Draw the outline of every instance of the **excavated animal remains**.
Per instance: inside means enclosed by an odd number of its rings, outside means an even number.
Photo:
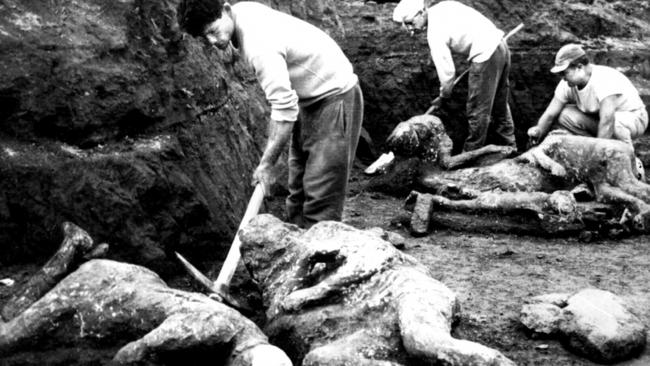
[[[453,292],[443,284],[432,278],[427,269],[410,256],[401,253],[374,231],[362,231],[338,222],[321,222],[306,231],[285,223],[270,215],[259,215],[241,233],[243,258],[248,269],[261,288],[267,319],[265,330],[273,342],[286,350],[295,363],[305,365],[430,365],[437,364],[473,366],[484,365],[515,365],[498,351],[473,342],[452,338],[450,334],[452,323],[459,310],[458,300]]]
[[[473,227],[498,231],[531,232],[550,234],[596,230],[606,231],[608,235],[617,235],[623,232],[646,232],[650,226],[650,185],[638,179],[633,148],[617,140],[591,138],[560,133],[551,133],[542,143],[514,159],[507,159],[488,166],[462,169],[454,171],[440,171],[430,166],[421,173],[419,184],[422,190],[433,194],[412,193],[407,200],[407,206],[413,213],[411,225],[414,234],[425,234],[430,228],[431,221],[444,225],[457,225],[468,221],[462,215],[470,215],[476,219]],[[499,220],[481,217],[499,213]],[[443,217],[440,212],[449,212],[450,216]]]
[[[74,344],[77,352],[85,348],[119,348],[112,361],[119,363],[152,363],[179,364],[189,355],[202,355],[205,363],[238,366],[258,365],[289,366],[290,362],[284,352],[268,343],[266,337],[254,323],[234,310],[204,295],[170,288],[153,272],[143,267],[109,260],[93,259],[63,279],[50,291],[6,323],[0,321],[0,358],[11,364],[13,355],[20,361],[20,353]]]

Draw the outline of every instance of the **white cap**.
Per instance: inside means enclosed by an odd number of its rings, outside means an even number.
[[[412,21],[416,14],[424,8],[424,0],[401,0],[395,8],[393,12],[393,21],[401,23],[404,22],[408,22]]]

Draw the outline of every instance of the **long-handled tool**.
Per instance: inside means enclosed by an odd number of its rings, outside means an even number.
[[[244,306],[230,295],[228,291],[229,286],[238,264],[241,256],[240,251],[241,242],[239,238],[239,231],[258,213],[264,198],[264,189],[262,184],[257,184],[253,193],[250,199],[244,215],[241,221],[221,270],[216,281],[213,282],[203,274],[180,254],[176,253],[178,258],[191,275],[195,279],[220,300],[232,306],[240,309],[247,310]]]
[[[394,155],[392,151],[381,155],[374,163],[367,167],[364,171],[365,174],[372,175],[384,170],[391,164],[394,159]],[[431,105],[424,114],[429,114],[433,113],[437,109],[438,109],[441,102],[441,97],[439,96],[432,101]],[[520,23],[503,37],[505,41],[524,27],[524,23]],[[456,78],[453,82],[453,88],[468,74],[470,69],[468,68]]]
[[[430,108],[423,114],[429,114],[433,112],[433,111],[437,109],[441,101],[441,97],[439,96],[432,101]],[[523,22],[518,25],[504,36],[502,40],[506,41],[513,35],[523,28],[524,24]],[[468,68],[455,79],[454,79],[452,88],[456,86],[469,72],[470,68]]]

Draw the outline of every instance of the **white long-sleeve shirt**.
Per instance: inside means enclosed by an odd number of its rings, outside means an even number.
[[[441,85],[445,85],[455,77],[455,68],[452,57],[452,52],[467,55],[469,61],[479,63],[488,60],[501,41],[504,32],[498,29],[490,20],[474,9],[456,1],[442,1],[427,9],[427,38],[432,58],[438,74]],[[412,20],[416,13],[424,7],[424,0],[402,0],[395,8],[393,14],[393,20],[397,22],[408,22]]]
[[[235,36],[242,56],[254,69],[258,80],[271,106],[271,118],[278,121],[297,121],[298,105],[308,105],[329,96],[344,93],[352,88],[358,81],[358,77],[354,74],[352,65],[334,40],[315,26],[286,14],[272,9],[260,3],[243,1],[231,6],[235,21]]]

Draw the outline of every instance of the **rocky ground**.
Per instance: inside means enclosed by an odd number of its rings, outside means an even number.
[[[439,228],[427,236],[417,238],[409,235],[408,224],[410,213],[403,209],[403,199],[363,190],[368,178],[362,174],[362,165],[358,164],[355,170],[343,221],[359,228],[379,227],[399,233],[406,239],[404,252],[414,256],[428,267],[435,277],[457,293],[462,305],[461,319],[454,331],[454,336],[475,341],[499,350],[519,365],[573,365],[588,366],[597,364],[568,352],[557,339],[533,339],[518,322],[518,316],[525,299],[536,295],[554,292],[573,292],[586,288],[596,288],[609,291],[623,298],[646,325],[650,323],[650,291],[647,285],[650,274],[650,235],[629,237],[617,240],[605,239],[586,242],[574,237],[558,238],[545,238],[504,234],[458,232]],[[74,348],[48,351],[37,351],[26,355],[22,361],[28,364],[37,364],[38,360],[49,359],[48,364],[63,365],[97,363],[112,356],[111,350],[95,350],[96,354],[78,353]],[[19,284],[38,269],[38,264],[7,266],[0,268],[0,278],[11,278]],[[195,287],[185,275],[167,279],[173,287],[187,289]],[[641,366],[650,364],[650,350],[646,350],[639,358],[618,364],[629,366]],[[281,216],[281,198],[277,197],[266,209]],[[0,304],[7,300],[12,288],[0,285]]]
[[[407,227],[409,213],[403,209],[403,200],[375,193],[356,191],[349,198],[344,221],[361,228],[377,226],[398,232],[406,238],[405,252],[413,255],[429,267],[436,278],[458,293],[462,305],[462,317],[455,331],[456,336],[476,341],[499,350],[519,365],[597,365],[565,350],[558,340],[530,338],[518,321],[519,312],[525,299],[535,295],[556,292],[572,292],[585,288],[597,288],[613,292],[626,300],[645,324],[650,324],[650,291],[647,285],[650,274],[650,254],[647,249],[650,242],[648,235],[615,240],[582,241],[574,237],[560,238],[546,238],[500,234],[459,232],[439,229],[422,238],[410,237]],[[640,358],[619,364],[640,366],[650,364],[650,351],[646,350]],[[362,185],[366,177],[357,174],[357,183]]]

